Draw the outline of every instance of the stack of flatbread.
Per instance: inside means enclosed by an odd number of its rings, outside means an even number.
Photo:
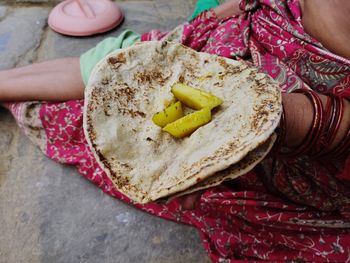
[[[279,86],[267,75],[259,73],[253,68],[244,63],[209,54],[196,52],[180,44],[154,41],[141,43],[125,49],[119,50],[107,57],[96,66],[91,76],[85,92],[84,129],[87,140],[98,162],[113,182],[118,190],[136,202],[145,203],[202,189],[217,185],[226,180],[233,179],[253,169],[269,152],[276,138],[274,131],[279,121],[282,108]],[[165,104],[174,99],[171,88],[174,83],[183,83],[206,91],[222,99],[224,103],[212,111],[212,120],[184,139],[177,139],[164,132],[152,122],[153,115],[165,109]]]

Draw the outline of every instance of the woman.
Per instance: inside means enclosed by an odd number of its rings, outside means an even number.
[[[181,200],[177,199],[165,205],[149,204],[144,206],[133,204],[139,208],[165,218],[193,225],[199,229],[205,246],[213,261],[236,259],[265,260],[348,261],[350,247],[349,194],[350,165],[349,146],[350,105],[346,98],[350,93],[350,52],[348,44],[350,39],[350,25],[346,19],[350,9],[350,2],[343,0],[306,0],[302,2],[295,0],[282,1],[278,0],[233,0],[216,7],[208,0],[198,2],[197,11],[204,11],[192,20],[169,33],[151,31],[141,36],[141,40],[176,39],[196,50],[242,60],[255,66],[278,81],[283,92],[284,120],[280,126],[280,141],[271,155],[255,170],[227,184]],[[0,72],[0,101],[33,100],[71,101],[59,103],[11,103],[7,105],[27,133],[51,159],[75,165],[81,174],[98,185],[106,193],[126,201],[131,202],[114,189],[112,184],[96,163],[86,144],[82,131],[82,102],[84,85],[94,63],[109,50],[109,41],[113,42],[113,49],[127,46],[140,38],[131,32],[126,32],[117,39],[104,41],[98,48],[84,54],[80,60],[76,58],[63,59]],[[311,88],[317,92],[289,93],[290,91]],[[182,208],[194,208],[189,211]]]

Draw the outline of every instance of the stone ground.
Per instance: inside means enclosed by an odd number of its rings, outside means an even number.
[[[1,108],[0,111],[0,263],[31,262],[210,262],[202,246],[198,233],[195,229],[163,220],[139,211],[108,196],[79,175],[74,168],[58,164],[46,158],[19,130],[10,114]],[[121,1],[120,4],[125,13],[126,18],[122,26],[106,34],[94,37],[80,38],[65,37],[50,30],[46,23],[49,10],[58,0],[10,0],[0,2],[0,68],[3,69],[58,57],[79,55],[107,36],[115,36],[128,27],[140,33],[153,28],[168,29],[186,20],[193,7],[193,1],[181,0]]]

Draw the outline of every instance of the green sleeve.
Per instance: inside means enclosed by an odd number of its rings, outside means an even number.
[[[193,13],[189,19],[190,20],[192,20],[202,12],[209,9],[213,8],[219,5],[222,1],[218,0],[198,0],[196,4],[195,9]]]
[[[125,31],[117,37],[111,37],[107,38],[102,41],[95,47],[89,50],[80,56],[80,67],[81,75],[83,79],[85,86],[89,79],[91,73],[96,64],[102,59],[112,52],[118,49],[123,48],[130,46],[136,42],[140,40],[140,35],[135,33],[131,31]]]

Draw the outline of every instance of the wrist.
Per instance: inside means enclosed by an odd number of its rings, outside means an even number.
[[[283,103],[285,118],[285,125],[286,133],[284,142],[282,142],[285,147],[289,148],[293,148],[299,145],[303,141],[307,134],[311,126],[312,121],[313,117],[313,110],[312,105],[306,96],[302,95],[304,94],[293,93],[282,94]]]
[[[315,92],[307,91],[300,93],[283,94],[284,116],[284,120],[282,123],[285,136],[281,136],[281,142],[284,147],[291,149],[293,154],[296,155],[303,153],[308,153],[319,157],[330,156],[335,157],[344,155],[348,149],[348,145],[350,145],[350,106],[349,102],[339,96],[335,95],[326,96],[324,95],[317,95]]]

